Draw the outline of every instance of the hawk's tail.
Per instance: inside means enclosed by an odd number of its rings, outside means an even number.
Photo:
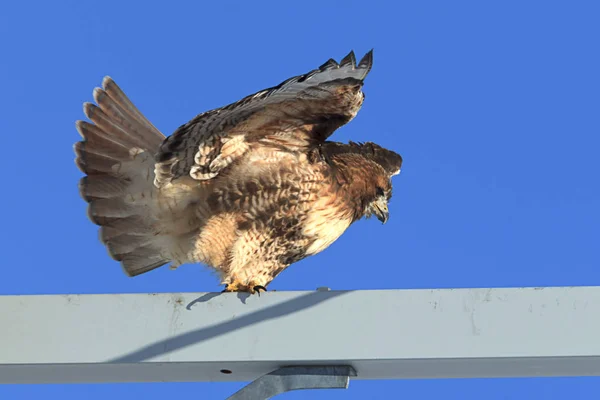
[[[84,103],[84,114],[93,122],[77,121],[75,126],[84,139],[73,146],[76,154],[75,162],[79,169],[86,174],[79,182],[80,195],[88,204],[88,217],[96,224],[100,226],[100,237],[113,259],[120,261],[126,273],[132,277],[159,267],[170,261],[161,256],[153,226],[155,225],[153,209],[156,195],[156,190],[153,184],[154,174],[154,154],[160,146],[165,136],[145,118],[110,77],[105,77],[101,88],[96,88],[93,93],[96,104]]]

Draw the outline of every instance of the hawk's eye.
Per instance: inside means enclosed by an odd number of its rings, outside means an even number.
[[[381,197],[385,195],[384,189],[381,187],[377,187],[376,189],[376,193],[377,197]]]

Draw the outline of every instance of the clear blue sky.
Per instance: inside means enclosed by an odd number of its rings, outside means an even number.
[[[593,1],[465,1],[393,2],[258,2],[119,2],[115,1],[3,2],[0,6],[0,130],[4,144],[3,156],[0,241],[3,255],[0,294],[221,291],[214,277],[201,266],[188,265],[174,272],[165,269],[128,279],[97,240],[97,227],[86,219],[85,204],[78,196],[77,183],[81,175],[74,165],[73,143],[79,139],[73,121],[83,118],[82,106],[105,75],[111,75],[158,128],[167,134],[202,111],[222,105],[315,67],[332,57],[338,60],[353,48],[359,56],[374,47],[374,67],[366,82],[366,103],[355,120],[335,133],[334,140],[371,140],[400,152],[404,158],[403,172],[395,179],[390,221],[384,227],[375,219],[355,224],[325,252],[294,265],[274,281],[271,287],[278,290],[312,290],[319,286],[348,289],[600,285],[600,187],[598,153],[600,146],[600,54],[598,50],[600,3]],[[600,386],[599,378],[566,378],[562,379],[503,379],[419,381],[352,381],[348,391],[292,393],[281,399],[475,399],[586,398]],[[0,399],[58,398],[67,399],[164,399],[175,395],[180,398],[223,399],[244,384],[158,384],[0,386]]]

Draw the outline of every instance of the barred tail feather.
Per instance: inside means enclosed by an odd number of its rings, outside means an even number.
[[[120,262],[127,275],[134,276],[147,272],[168,263],[169,259],[161,254],[161,237],[156,235],[157,223],[152,201],[156,198],[156,189],[153,184],[154,176],[154,155],[166,137],[146,119],[110,77],[105,77],[102,83],[102,88],[96,88],[93,93],[96,104],[84,103],[84,112],[91,122],[77,121],[75,125],[83,140],[74,144],[76,166],[86,175],[79,182],[80,195],[88,204],[88,215],[91,221],[100,226],[100,239],[107,249],[112,258]]]

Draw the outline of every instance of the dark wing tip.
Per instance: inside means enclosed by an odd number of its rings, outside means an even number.
[[[356,61],[356,57],[354,52],[352,49],[338,64],[332,57],[326,62],[319,67],[319,70],[323,71],[335,68],[350,66],[354,69],[356,68],[361,69],[366,69],[365,75],[369,72],[372,66],[373,62],[373,49],[372,49],[364,55],[357,65]]]
[[[340,67],[347,66],[345,65],[349,65],[353,68],[357,67],[356,66],[356,58],[353,50],[351,50],[340,62]]]
[[[332,58],[330,58],[330,59],[319,67],[320,72],[321,71],[325,71],[331,69],[340,67],[339,66],[339,64]]]
[[[371,70],[373,63],[373,49],[372,49],[368,52],[367,52],[359,62],[357,68],[362,69],[366,69],[365,75]]]

